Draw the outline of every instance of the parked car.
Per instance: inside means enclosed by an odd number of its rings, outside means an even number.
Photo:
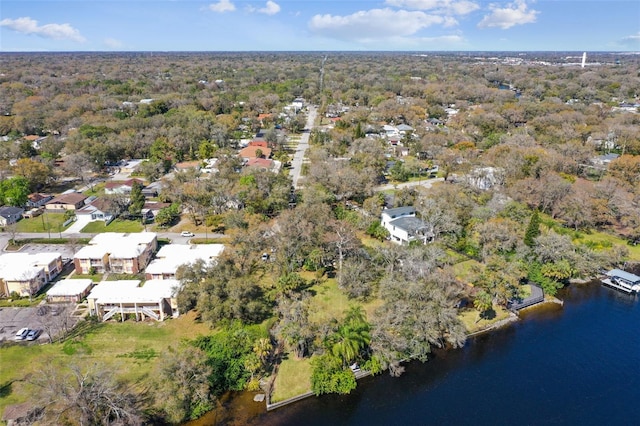
[[[16,333],[15,338],[15,340],[24,340],[27,336],[30,330],[27,328],[22,328]]]
[[[182,237],[192,237],[195,235],[192,232],[188,231],[182,231],[181,234]]]
[[[35,330],[29,330],[28,335],[27,333],[26,340],[29,341],[33,341],[37,339],[40,335],[41,334],[41,330],[37,329],[33,329]]]

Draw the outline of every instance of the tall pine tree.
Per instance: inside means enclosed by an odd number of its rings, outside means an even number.
[[[541,223],[538,211],[536,208],[531,216],[529,224],[524,237],[524,242],[527,246],[532,247],[535,245],[535,239],[541,234],[540,227],[540,223]]]

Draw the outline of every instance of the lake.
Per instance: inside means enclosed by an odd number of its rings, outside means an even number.
[[[595,425],[640,423],[640,310],[638,298],[601,286],[598,282],[566,288],[557,296],[565,301],[564,306],[550,304],[522,313],[522,320],[497,331],[471,339],[462,350],[437,351],[428,363],[410,363],[402,377],[392,378],[387,373],[359,381],[358,388],[350,395],[313,397],[268,413],[264,412],[263,405],[250,401],[251,394],[241,394],[232,398],[227,404],[231,418],[221,424],[290,425],[409,425],[416,424],[461,425],[506,425],[521,424],[542,425],[565,424]]]

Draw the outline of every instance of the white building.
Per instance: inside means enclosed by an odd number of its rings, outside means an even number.
[[[162,321],[168,317],[177,317],[179,313],[175,296],[181,284],[176,280],[167,279],[165,280],[149,280],[143,284],[138,280],[103,281],[93,288],[87,297],[90,313],[102,321],[110,319],[118,313],[122,322],[130,316],[137,321],[141,321],[147,318],[151,318],[157,321]]]
[[[383,210],[381,214],[381,225],[389,232],[391,241],[397,244],[407,244],[413,241],[421,241],[425,244],[433,240],[434,236],[430,227],[420,219],[416,217],[416,211],[414,207],[410,206],[401,207]]]
[[[47,291],[47,302],[51,303],[62,302],[62,303],[71,302],[78,303],[86,297],[93,286],[93,281],[90,279],[66,279],[57,282],[52,288]]]
[[[0,292],[8,296],[14,291],[22,296],[35,295],[39,290],[56,277],[63,270],[63,264],[61,254],[57,253],[6,253],[0,256]]]
[[[162,247],[158,252],[155,259],[148,265],[145,271],[146,278],[159,280],[170,279],[175,279],[175,274],[178,268],[182,265],[191,264],[199,260],[209,263],[214,260],[221,254],[224,249],[224,244],[218,244],[184,245],[176,244],[170,244]]]

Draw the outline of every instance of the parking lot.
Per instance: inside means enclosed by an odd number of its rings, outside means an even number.
[[[73,258],[74,253],[74,249],[72,246],[65,244],[26,244],[19,252],[26,253],[51,253],[56,252],[60,253],[63,259],[69,258]],[[76,251],[78,248],[76,246]]]
[[[36,329],[42,330],[41,334],[34,342],[22,341],[17,341],[25,344],[38,343],[45,343],[49,342],[48,332],[56,333],[64,327],[71,327],[76,318],[70,318],[70,314],[76,306],[72,304],[44,304],[36,307],[23,308],[5,307],[0,308],[0,343],[11,341],[16,341],[15,336],[16,332],[23,328]]]

